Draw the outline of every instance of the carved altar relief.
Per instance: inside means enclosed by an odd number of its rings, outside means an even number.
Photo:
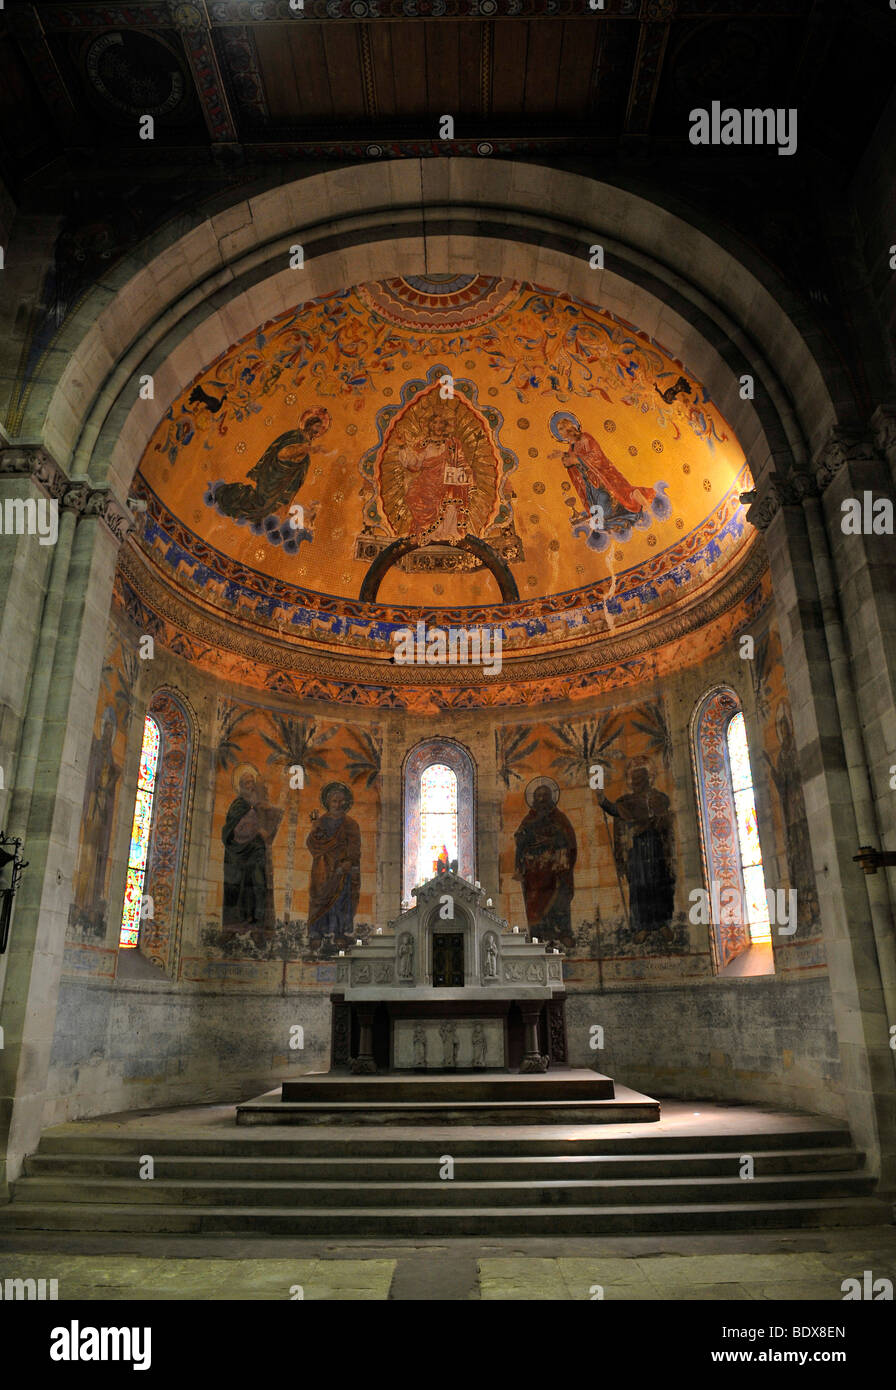
[[[399,1018],[394,1021],[393,1044],[393,1066],[398,1070],[440,1070],[503,1069],[506,1064],[503,1020],[492,1018],[427,1019]]]

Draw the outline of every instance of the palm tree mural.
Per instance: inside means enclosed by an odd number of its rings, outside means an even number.
[[[623,759],[623,751],[615,746],[623,731],[623,725],[615,711],[605,711],[597,719],[578,726],[566,722],[550,726],[560,743],[555,746],[557,754],[550,765],[563,773],[572,783],[590,786],[594,768],[599,767],[603,770],[599,785],[601,791],[610,781],[609,773],[615,763]],[[629,917],[628,908],[614,852],[613,861],[624,914],[627,922]],[[600,808],[612,852],[614,842],[605,810]]]
[[[241,750],[240,740],[235,732],[252,711],[247,708],[241,708],[230,701],[224,701],[219,704],[217,715],[216,735],[214,749],[216,766],[225,770],[235,765],[239,758]],[[243,730],[244,734],[251,731]]]
[[[495,730],[496,758],[498,773],[505,785],[509,790],[513,777],[520,781],[523,773],[518,769],[538,746],[538,738],[526,742],[530,729],[526,726],[502,727]]]
[[[287,864],[285,888],[285,915],[288,923],[291,913],[295,854],[299,804],[299,789],[289,787],[289,768],[300,767],[303,771],[300,787],[310,772],[326,771],[327,763],[326,755],[317,750],[337,732],[338,725],[321,732],[313,721],[297,719],[271,712],[267,716],[274,731],[273,737],[261,730],[261,737],[271,751],[267,759],[269,765],[285,768],[289,800],[289,810],[287,844]]]
[[[607,780],[606,770],[623,757],[621,750],[613,746],[623,732],[623,726],[615,711],[606,711],[594,721],[588,721],[579,727],[567,722],[551,725],[551,731],[559,741],[559,745],[548,745],[549,750],[557,753],[550,766],[561,771],[574,784],[590,785],[593,768],[598,765],[604,769],[604,784]]]
[[[647,701],[635,710],[631,718],[632,727],[642,734],[646,736],[649,754],[662,760],[663,765],[667,768],[671,765],[673,748],[671,735],[665,717],[665,713],[662,701]]]
[[[360,745],[360,752],[352,749],[346,749],[344,753],[347,773],[353,783],[365,778],[364,786],[370,788],[380,773],[381,767],[382,745],[381,738],[378,732],[370,733],[362,729],[351,729],[352,733]]]

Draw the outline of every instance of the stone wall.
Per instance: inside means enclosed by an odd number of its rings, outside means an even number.
[[[583,701],[496,710],[441,711],[437,719],[401,710],[349,711],[221,684],[159,646],[150,660],[130,660],[140,635],[117,608],[111,616],[83,818],[82,850],[102,891],[94,903],[71,907],[52,1061],[50,1120],[141,1106],[234,1098],[276,1086],[290,1070],[326,1069],[329,1064],[329,994],[336,982],[332,953],[308,937],[310,854],[304,845],[325,784],[337,779],[350,789],[361,834],[361,882],[354,931],[364,937],[397,917],[402,894],[402,769],[408,750],[437,733],[467,747],[476,768],[477,875],[507,921],[527,924],[521,884],[514,879],[514,834],[527,810],[524,789],[535,777],[552,776],[578,838],[579,857],[564,971],[568,995],[571,1059],[654,1093],[755,1100],[843,1114],[837,1048],[817,902],[809,890],[797,933],[773,937],[775,974],[732,979],[717,973],[709,926],[691,920],[691,893],[705,886],[689,726],[705,692],[722,684],[735,691],[745,709],[767,885],[812,889],[812,863],[793,866],[779,774],[788,698],[772,605],[758,600],[749,625],[754,657],[742,659],[740,639],[667,679]],[[158,689],[176,690],[196,716],[195,801],[180,873],[185,876],[177,949],[155,950],[155,965],[140,952],[117,949],[143,717]],[[673,821],[675,904],[667,931],[635,934],[614,862],[612,831],[575,749],[598,728],[616,730],[606,788],[612,799],[625,791],[625,767],[647,757],[654,789],[668,797]],[[258,930],[227,931],[222,912],[222,824],[237,792],[234,777],[246,766],[268,781],[270,798],[283,811],[272,849],[273,917]],[[97,867],[90,816],[104,720],[112,707],[120,712],[111,746],[116,766],[114,824],[108,827],[108,864]],[[310,737],[302,787],[290,789],[281,736],[288,728]],[[605,1030],[604,1050],[591,1052],[589,1028],[597,1022]],[[304,1048],[290,1049],[289,1028],[304,1027]],[[793,802],[800,773],[791,765],[785,793]]]
[[[134,1108],[217,1102],[233,1103],[259,1094],[293,1074],[328,1069],[330,1037],[329,1002],[325,995],[248,994],[242,989],[201,989],[149,980],[119,981],[114,988],[101,981],[66,977],[60,990],[50,1076],[51,1102],[48,1106],[45,1124]],[[303,1048],[290,1046],[301,1037]],[[290,1033],[297,1024],[304,1034]]]

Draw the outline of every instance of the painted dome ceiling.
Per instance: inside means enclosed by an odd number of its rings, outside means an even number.
[[[742,450],[700,382],[647,335],[606,311],[532,285],[490,276],[432,275],[365,284],[304,304],[257,329],[209,365],[166,410],[143,456],[133,490],[148,503],[136,557],[127,566],[135,593],[184,631],[219,645],[219,626],[265,629],[273,642],[388,663],[395,629],[424,616],[429,623],[502,622],[507,656],[545,655],[651,627],[659,643],[672,613],[703,601],[740,568],[753,544],[738,494],[752,485]]]

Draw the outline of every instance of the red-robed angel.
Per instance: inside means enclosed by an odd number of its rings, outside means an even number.
[[[653,488],[631,484],[611,462],[595,438],[582,429],[571,415],[561,414],[552,421],[552,432],[568,446],[565,450],[552,451],[549,457],[562,459],[568,471],[572,484],[586,512],[594,500],[588,493],[589,484],[593,490],[602,490],[628,512],[637,513],[649,508],[657,493]]]

